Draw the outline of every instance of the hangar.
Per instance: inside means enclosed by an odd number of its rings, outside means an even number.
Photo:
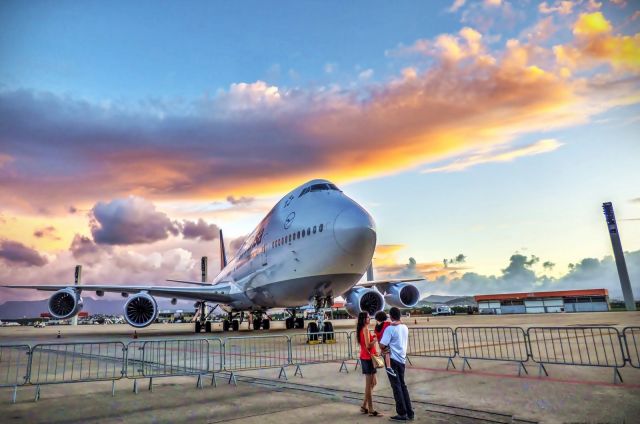
[[[609,310],[608,289],[587,289],[585,290],[574,290],[539,292],[498,294],[478,295],[474,296],[481,314],[503,314],[536,313],[579,312],[600,312]]]

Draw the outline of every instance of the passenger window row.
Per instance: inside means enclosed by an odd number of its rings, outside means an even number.
[[[318,226],[315,226],[300,230],[292,233],[279,239],[272,241],[271,247],[274,248],[282,246],[292,242],[292,241],[310,236],[319,233],[323,232],[324,227],[323,223]]]

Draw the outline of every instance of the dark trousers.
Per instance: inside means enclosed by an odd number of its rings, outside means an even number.
[[[396,378],[388,374],[389,381],[392,388],[394,397],[396,404],[396,411],[398,415],[408,417],[413,417],[414,415],[407,387],[404,379],[405,365],[391,358],[391,368],[396,372]]]

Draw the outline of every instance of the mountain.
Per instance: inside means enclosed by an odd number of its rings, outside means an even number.
[[[0,319],[34,318],[39,317],[41,313],[48,312],[48,299],[33,301],[8,301],[0,305]],[[96,299],[89,297],[83,297],[84,305],[82,310],[89,312],[89,314],[118,315],[123,315],[123,306],[126,299]],[[172,305],[168,299],[156,299],[160,310],[169,309],[173,310],[178,309],[193,310],[193,303],[186,301],[179,301],[177,305]]]
[[[477,304],[472,296],[449,296],[431,295],[421,299],[416,306],[419,307],[431,307],[439,305],[458,306],[466,306],[470,305],[474,306]]]

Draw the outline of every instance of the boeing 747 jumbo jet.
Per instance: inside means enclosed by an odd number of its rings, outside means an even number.
[[[319,321],[309,323],[308,332],[332,331],[331,322],[324,322],[324,309],[332,306],[334,297],[343,296],[348,313],[354,317],[363,310],[372,315],[385,308],[385,304],[404,308],[414,306],[419,300],[419,290],[409,282],[422,279],[395,279],[374,281],[370,266],[376,244],[376,225],[369,213],[328,180],[312,180],[296,188],[281,199],[263,219],[242,245],[235,257],[227,263],[222,234],[220,232],[221,270],[212,283],[177,280],[169,280],[193,286],[123,285],[38,285],[29,286],[11,285],[3,287],[55,291],[48,303],[50,314],[59,320],[75,316],[82,308],[81,291],[91,291],[102,297],[105,292],[117,292],[127,299],[124,305],[124,316],[128,324],[141,329],[156,321],[158,306],[154,297],[171,298],[173,303],[178,299],[195,299],[199,317],[195,324],[195,332],[211,332],[211,322],[205,312],[207,302],[217,304],[227,312],[229,318],[223,322],[223,331],[237,330],[245,311],[253,314],[253,329],[270,328],[270,322],[265,312],[271,308],[284,308],[292,314],[286,321],[286,328],[303,328],[305,322],[296,316],[297,308],[306,305],[314,305]],[[369,268],[368,281],[358,282]]]

